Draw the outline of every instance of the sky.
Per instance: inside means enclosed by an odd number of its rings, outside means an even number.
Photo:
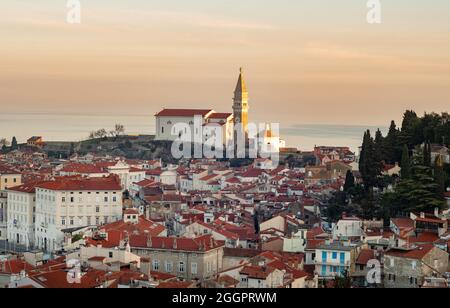
[[[81,24],[67,24],[66,0],[2,0],[0,6],[0,106],[3,113],[73,113],[149,115],[149,121],[153,121],[153,115],[162,108],[212,108],[220,112],[231,112],[233,91],[238,75],[239,67],[243,66],[250,97],[250,120],[256,122],[278,122],[282,125],[312,124],[385,125],[392,119],[399,121],[404,109],[415,109],[418,113],[447,111],[450,100],[450,0],[382,0],[382,24],[367,24],[367,0],[149,0],[81,0]]]

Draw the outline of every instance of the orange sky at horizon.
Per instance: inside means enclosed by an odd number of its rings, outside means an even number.
[[[411,1],[398,0],[400,4],[384,3],[382,25],[370,25],[365,22],[366,1],[344,0],[341,8],[331,1],[317,0],[328,5],[329,11],[309,2],[293,3],[283,0],[279,8],[274,1],[261,2],[257,10],[253,7],[257,2],[253,0],[229,3],[214,0],[215,6],[200,0],[193,0],[191,8],[174,0],[170,6],[159,1],[131,1],[136,7],[127,7],[116,1],[105,2],[98,0],[83,3],[82,22],[79,26],[65,23],[66,7],[53,0],[45,0],[42,6],[28,1],[6,4],[0,27],[0,101],[4,113],[39,112],[74,112],[146,114],[152,115],[161,108],[212,108],[218,111],[231,111],[232,95],[239,67],[243,66],[250,93],[250,120],[285,122],[382,125],[393,119],[398,121],[405,109],[415,109],[419,114],[425,111],[447,111],[450,98],[450,30],[450,3],[438,0],[435,5],[423,4],[415,9],[405,5]]]

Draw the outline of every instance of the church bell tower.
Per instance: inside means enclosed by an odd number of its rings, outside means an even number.
[[[234,93],[234,97],[233,102],[234,100],[233,108],[234,124],[238,126],[241,122],[244,132],[247,133],[248,131],[248,108],[249,110],[248,101],[248,93],[245,81],[244,82],[243,71],[241,67],[239,77]]]

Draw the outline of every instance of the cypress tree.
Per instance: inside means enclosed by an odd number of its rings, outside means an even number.
[[[434,178],[437,185],[438,185],[437,190],[438,195],[442,197],[445,192],[445,189],[446,175],[443,168],[443,161],[441,155],[438,155],[436,158],[434,168]]]
[[[11,146],[11,150],[17,150],[18,148],[18,143],[16,138],[15,135],[12,139]]]
[[[405,145],[404,144],[401,162],[401,175],[402,179],[410,179],[412,174],[411,173],[411,163],[409,154],[409,150],[407,146]]]
[[[353,174],[351,170],[348,170],[346,176],[344,187],[344,191],[347,192],[355,186],[355,179]]]

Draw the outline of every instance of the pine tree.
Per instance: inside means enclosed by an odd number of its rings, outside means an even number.
[[[381,163],[376,153],[375,148],[375,144],[369,130],[364,134],[364,138],[360,158],[359,167],[364,184],[366,192],[371,188],[375,186],[378,178],[381,174]]]
[[[381,162],[382,161],[386,162],[384,158],[385,157],[384,152],[385,154],[384,142],[384,138],[379,128],[376,132],[374,143],[375,153],[374,152],[376,160]]]
[[[401,146],[399,143],[399,130],[398,130],[394,121],[391,121],[390,127],[387,135],[385,139],[385,157],[386,163],[393,164],[400,162],[402,150]]]
[[[18,148],[18,143],[16,138],[15,135],[12,139],[11,146],[11,150],[17,150]]]
[[[427,142],[424,144],[422,158],[423,156],[423,165],[426,166],[431,167],[431,146],[429,142]]]
[[[400,138],[400,142],[409,146],[407,147],[411,147],[415,145],[415,140],[417,140],[416,129],[420,122],[420,120],[415,112],[411,110],[407,110],[404,114],[401,131]]]
[[[411,164],[410,159],[408,146],[404,145],[403,150],[401,162],[401,175],[402,179],[410,179],[412,175],[411,174]]]
[[[437,185],[437,191],[438,195],[443,196],[444,192],[445,194],[445,189],[446,175],[443,168],[444,165],[443,162],[441,155],[438,155],[436,158],[434,168],[434,178]]]
[[[348,192],[353,188],[355,187],[355,178],[351,170],[348,170],[346,176],[344,187],[344,191],[347,192]]]

